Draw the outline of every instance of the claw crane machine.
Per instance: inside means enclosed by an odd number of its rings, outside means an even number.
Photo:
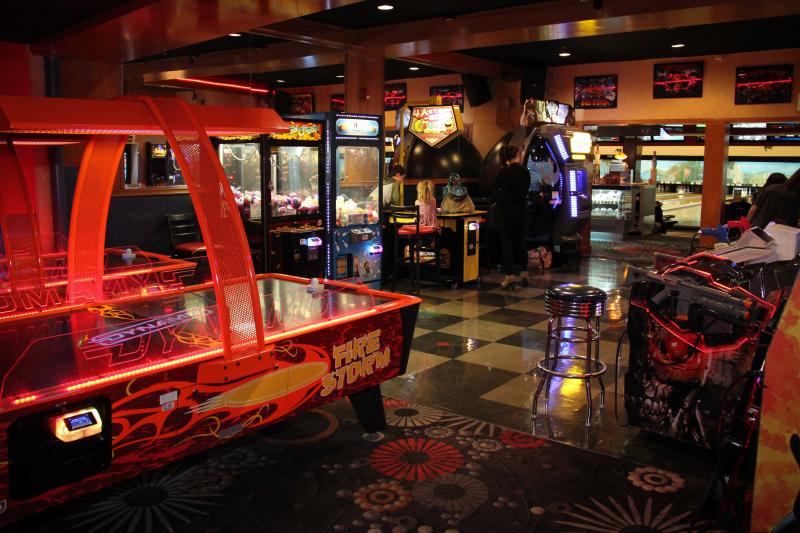
[[[324,122],[311,120],[286,120],[290,131],[250,137],[222,137],[217,139],[217,150],[243,220],[256,266],[261,272],[276,272],[306,277],[322,277],[325,269],[325,232],[322,214],[320,193],[324,188]]]
[[[382,133],[382,116],[372,115],[330,113],[327,121],[326,172],[326,218],[328,222],[327,277],[331,279],[357,279],[370,287],[379,288],[381,279],[381,257],[383,249],[381,234],[380,206],[382,195],[384,139]]]

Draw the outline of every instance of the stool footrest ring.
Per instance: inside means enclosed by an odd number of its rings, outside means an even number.
[[[556,360],[554,357],[552,360],[554,364],[550,364],[553,368],[548,368],[546,358],[541,358],[537,363],[537,367],[546,374],[567,379],[585,379],[602,376],[607,370],[606,364],[600,361],[592,361],[591,364],[596,370],[584,373],[572,373],[562,372],[555,369]],[[559,355],[558,360],[566,359],[569,360],[577,360],[585,362],[586,358],[582,356],[568,355]]]

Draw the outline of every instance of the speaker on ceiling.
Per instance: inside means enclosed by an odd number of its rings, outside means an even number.
[[[546,77],[547,71],[546,67],[535,67],[528,67],[524,68],[523,75],[520,86],[520,104],[531,98],[538,99],[545,99],[545,93]]]
[[[276,112],[280,115],[285,115],[290,113],[292,104],[291,95],[284,91],[276,91],[274,99],[274,108]]]
[[[487,77],[477,75],[462,73],[462,82],[467,99],[470,107],[477,107],[492,100],[492,96]]]

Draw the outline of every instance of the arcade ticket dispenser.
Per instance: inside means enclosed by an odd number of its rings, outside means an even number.
[[[442,231],[441,246],[441,275],[454,288],[461,284],[479,280],[479,243],[480,226],[482,213],[446,214],[440,214],[437,218]]]
[[[328,163],[326,171],[326,206],[330,236],[329,240],[327,277],[334,279],[357,279],[374,288],[380,288],[382,245],[380,219],[380,207],[382,195],[383,155],[382,118],[376,115],[330,114],[327,123],[327,149]]]

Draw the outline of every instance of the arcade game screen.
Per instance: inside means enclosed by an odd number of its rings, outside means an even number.
[[[273,216],[310,215],[318,213],[319,209],[319,151],[318,147],[296,146],[275,146],[271,148],[270,163],[272,168],[271,197],[271,211]]]
[[[245,142],[241,143],[221,143],[218,148],[218,152],[222,166],[231,188],[237,205],[244,219],[260,219],[262,202],[261,195],[261,188],[260,147],[258,142]]]
[[[380,153],[378,147],[350,146],[341,146],[336,149],[336,174],[338,186],[336,201],[336,208],[337,226],[347,226],[357,224],[373,224],[378,222],[378,204],[380,165]]]

